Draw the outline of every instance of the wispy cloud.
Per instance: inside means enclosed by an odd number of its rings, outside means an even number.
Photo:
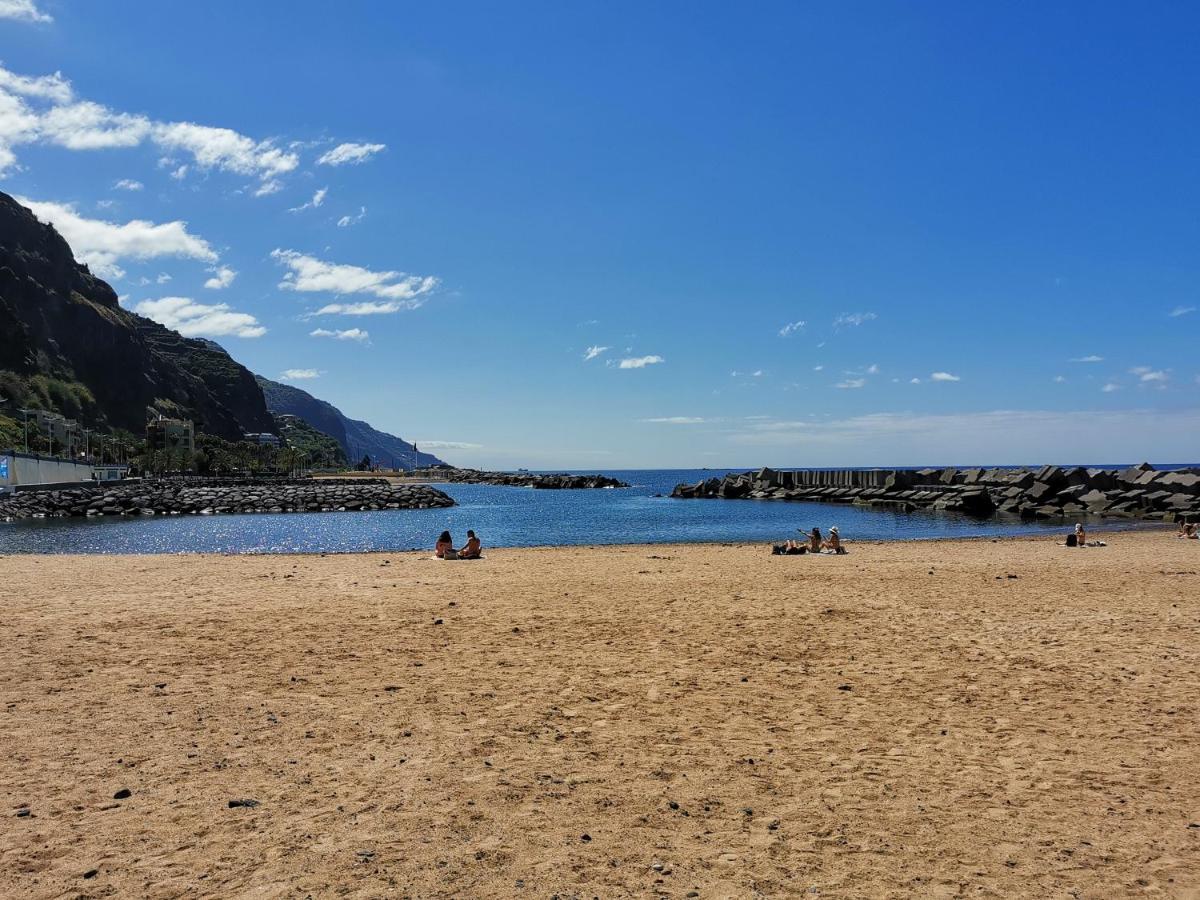
[[[801,320],[785,324],[779,331],[779,337],[787,337],[793,333],[805,327],[806,323],[805,321]]]
[[[319,208],[323,204],[328,192],[328,187],[317,189],[310,199],[297,207],[289,208],[289,212],[294,213],[298,213],[311,208]]]
[[[858,389],[864,387],[867,382],[865,378],[849,378],[835,384],[834,387],[840,389]]]
[[[958,376],[944,371],[932,372],[929,380],[936,382],[958,382],[962,379]]]
[[[319,328],[310,332],[310,336],[315,337],[331,338],[336,340],[345,341],[352,341],[364,343],[369,341],[369,333],[366,329],[354,328],[342,330],[334,330]]]
[[[1141,383],[1161,383],[1169,380],[1169,372],[1162,370],[1155,370],[1147,366],[1138,366],[1130,369],[1130,374],[1136,375]]]
[[[386,149],[386,145],[375,143],[356,143],[348,142],[340,144],[322,155],[316,162],[321,165],[338,166],[350,164],[360,164],[368,160],[376,154]]]
[[[834,328],[849,327],[857,327],[869,321],[877,319],[877,314],[873,312],[857,313],[845,313],[841,314],[834,319],[833,324]]]
[[[1175,307],[1168,315],[1171,317],[1178,317],[1192,313],[1197,310],[1197,306],[1184,306],[1180,305]]]
[[[606,346],[594,345],[587,348],[583,357],[584,362],[595,359],[610,349],[610,348]]]
[[[267,331],[253,315],[234,311],[226,304],[206,305],[184,297],[165,297],[160,299],[143,301],[134,306],[134,311],[188,337],[209,336],[234,336],[244,338],[259,338]]]
[[[647,423],[669,424],[676,425],[686,425],[701,424],[707,422],[707,419],[700,417],[674,416],[670,417],[658,417],[642,419],[641,421]]]
[[[1107,393],[1115,392],[1120,390],[1120,385],[1116,383],[1110,382],[1103,385],[1101,389],[1102,392]]]
[[[54,20],[52,16],[41,11],[33,0],[0,0],[0,19],[6,19],[42,23],[52,23]]]
[[[120,179],[114,185],[114,189],[134,192],[143,190],[144,186],[140,181],[129,179]]]
[[[288,381],[309,380],[318,378],[321,373],[319,370],[310,368],[293,368],[286,370],[279,375],[280,381]]]
[[[1104,357],[1097,355],[1090,355],[1071,359],[1068,362],[1077,363],[1098,363],[1104,361]]]
[[[123,259],[144,260],[165,257],[189,258],[216,263],[217,255],[205,240],[188,232],[186,221],[159,223],[136,219],[122,224],[87,218],[79,214],[73,204],[35,201],[17,196],[17,201],[30,209],[39,220],[52,224],[67,241],[78,259],[87,264],[100,278],[121,279],[125,273],[119,264]]]
[[[366,206],[361,206],[359,212],[355,215],[344,215],[338,219],[336,225],[340,228],[350,227],[359,223],[365,218],[367,211]]]
[[[418,448],[426,450],[458,450],[479,449],[484,445],[468,442],[439,440],[421,439],[414,442]]]
[[[328,304],[317,311],[316,315],[329,314],[364,315],[389,313],[421,306],[438,284],[438,279],[431,276],[416,276],[397,271],[374,271],[358,266],[333,263],[291,250],[275,249],[270,255],[288,270],[278,286],[283,290],[341,295],[362,294],[373,296],[384,302],[370,301],[346,304],[340,303]]]
[[[624,358],[618,361],[617,367],[621,369],[640,369],[652,365],[660,364],[665,362],[664,357],[657,355],[647,355],[642,357],[630,358]]]

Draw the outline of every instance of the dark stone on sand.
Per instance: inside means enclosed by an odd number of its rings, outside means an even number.
[[[120,789],[113,795],[113,799],[118,800],[126,799],[131,797],[131,791],[128,789]]]
[[[260,801],[253,799],[247,798],[245,799],[233,799],[228,801],[228,808],[253,808],[260,805]]]

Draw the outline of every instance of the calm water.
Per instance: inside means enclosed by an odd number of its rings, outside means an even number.
[[[192,516],[137,518],[34,520],[0,524],[0,553],[284,553],[401,550],[430,547],[442,529],[448,529],[462,543],[467,528],[474,528],[487,546],[525,546],[672,542],[779,541],[796,536],[798,528],[838,526],[844,539],[881,539],[896,540],[1005,535],[1063,531],[1064,524],[1040,525],[997,519],[982,521],[948,513],[922,512],[909,514],[864,509],[848,505],[740,500],[673,500],[666,496],[676,484],[725,474],[722,470],[606,471],[632,485],[629,489],[561,491],[460,484],[438,485],[460,504],[451,509],[303,514]],[[1106,522],[1106,530],[1123,526]]]

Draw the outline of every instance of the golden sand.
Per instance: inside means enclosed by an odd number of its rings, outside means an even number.
[[[0,559],[0,897],[463,897],[781,896],[1196,897],[1200,889],[1200,545],[1157,531],[1111,536],[1107,549],[1067,550],[1044,539],[855,545],[845,557],[770,557],[761,546],[689,545],[490,551],[484,562],[441,562],[416,554],[278,557],[10,557]]]

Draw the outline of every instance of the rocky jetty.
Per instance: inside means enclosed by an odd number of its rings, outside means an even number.
[[[441,481],[453,483],[468,483],[526,487],[541,489],[575,489],[626,488],[628,484],[617,479],[597,474],[586,475],[492,472],[469,469],[455,468],[434,470],[423,474]]]
[[[1111,517],[1172,520],[1182,517],[1200,517],[1200,468],[1160,472],[1145,463],[1123,470],[1072,468],[1065,467],[968,469],[932,468],[917,470],[813,470],[779,471],[768,468],[676,486],[671,497],[835,502],[909,511],[926,508],[986,517],[998,514],[1012,514],[1028,520],[1086,517]]]
[[[244,513],[323,512],[437,508],[453,506],[455,502],[444,493],[426,485],[393,485],[382,479],[163,479],[91,485],[58,490],[30,491],[0,497],[0,518],[62,517]]]

